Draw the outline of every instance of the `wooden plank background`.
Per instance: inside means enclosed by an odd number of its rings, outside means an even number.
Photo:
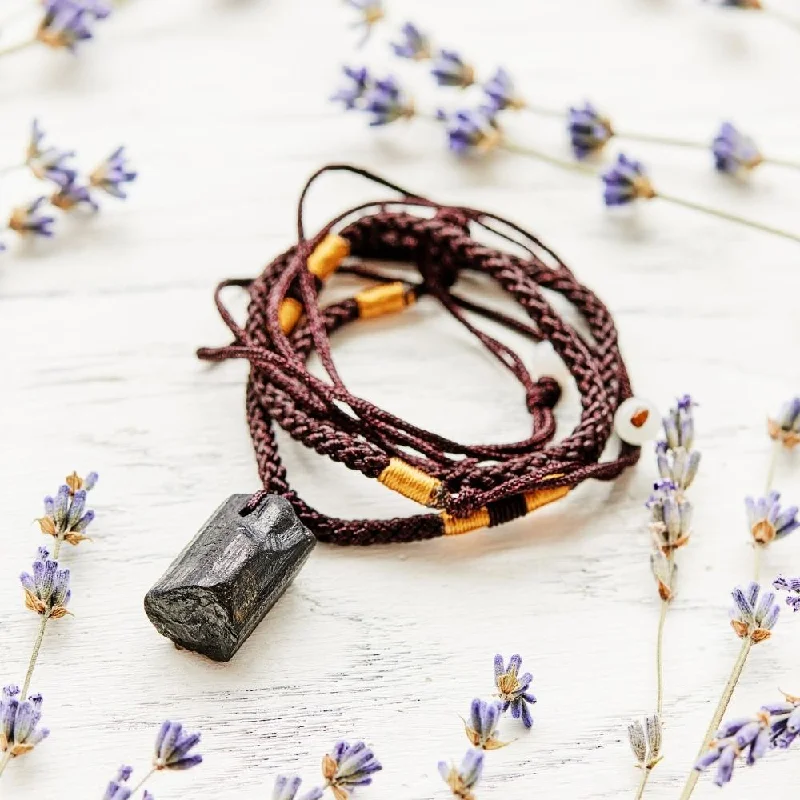
[[[729,590],[751,574],[741,497],[762,488],[768,453],[764,417],[798,388],[800,247],[656,203],[628,215],[607,215],[593,181],[504,154],[472,166],[456,163],[424,123],[374,132],[328,105],[342,61],[385,62],[386,28],[358,55],[345,6],[334,0],[134,0],[105,22],[77,59],[35,49],[2,60],[0,151],[12,162],[23,147],[30,118],[37,114],[58,143],[77,147],[85,166],[123,141],[142,174],[125,205],[109,201],[96,220],[66,220],[53,243],[14,249],[0,261],[0,507],[0,663],[3,683],[21,679],[38,622],[23,609],[17,577],[42,541],[32,520],[68,470],[100,470],[92,542],[64,552],[74,583],[73,616],[51,626],[33,686],[44,694],[51,738],[33,754],[11,765],[0,786],[3,798],[97,798],[119,762],[145,765],[156,727],[166,715],[204,732],[205,765],[186,774],[156,776],[156,797],[263,798],[277,772],[297,769],[313,780],[322,755],[337,737],[365,737],[386,767],[364,799],[433,800],[449,796],[435,769],[438,759],[460,759],[467,746],[459,721],[473,696],[491,694],[493,653],[522,652],[539,698],[532,733],[504,728],[514,745],[489,755],[480,800],[632,797],[638,776],[626,743],[625,723],[654,706],[653,650],[658,604],[648,567],[645,501],[655,470],[650,458],[614,485],[585,485],[568,500],[505,528],[448,541],[361,550],[319,547],[295,584],[230,665],[216,665],[176,650],[156,634],[141,610],[143,594],[223,498],[258,487],[243,411],[243,363],[210,368],[194,359],[195,347],[228,341],[210,298],[220,278],[250,275],[293,239],[294,202],[305,177],[328,160],[356,161],[444,201],[483,207],[511,216],[546,240],[613,309],[637,391],[664,406],[685,390],[695,394],[702,473],[691,492],[698,512],[691,547],[681,553],[682,590],[666,628],[666,758],[654,775],[649,798],[675,798],[739,645],[727,624]],[[558,107],[590,98],[610,112],[619,127],[705,139],[728,117],[753,133],[768,153],[799,159],[798,36],[765,17],[720,11],[693,0],[409,1],[393,3],[391,25],[412,19],[473,57],[484,74],[503,60],[532,100]],[[358,325],[336,339],[336,362],[354,390],[421,425],[455,438],[500,442],[525,434],[528,423],[519,387],[468,335],[427,301],[400,317]],[[666,190],[800,231],[799,174],[766,166],[742,186],[714,174],[707,154],[638,146],[624,148],[649,162],[656,184]],[[412,509],[386,490],[287,443],[290,476],[313,503],[334,514],[387,516]],[[756,648],[730,711],[748,714],[783,690],[800,692],[800,622],[785,614],[773,640]],[[737,776],[726,797],[776,793],[800,780],[800,755],[789,751]],[[330,179],[312,196],[311,225],[375,191],[357,181]],[[545,149],[567,155],[560,125],[519,117],[512,132]],[[422,68],[395,63],[426,109],[458,98],[433,92]],[[800,537],[776,544],[764,572],[800,572]],[[536,373],[565,375],[548,345],[521,348]],[[778,485],[797,499],[800,464],[787,458],[779,466]],[[577,417],[577,395],[571,385],[557,411],[565,432]],[[7,178],[0,201],[5,209],[31,187]],[[704,779],[695,797],[712,798],[718,791]],[[795,0],[774,1],[800,16]]]

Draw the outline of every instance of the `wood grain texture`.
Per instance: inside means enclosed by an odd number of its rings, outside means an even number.
[[[667,623],[665,760],[652,777],[652,800],[675,799],[739,644],[727,626],[728,591],[751,573],[741,497],[761,489],[768,453],[764,416],[799,386],[799,247],[655,203],[631,215],[606,215],[591,181],[509,156],[463,166],[446,157],[429,128],[410,126],[375,132],[328,106],[341,60],[386,60],[379,40],[354,57],[346,8],[335,0],[131,0],[76,60],[33,49],[2,61],[0,153],[20,151],[30,117],[38,114],[59,143],[76,146],[88,162],[124,140],[142,174],[125,206],[110,203],[95,221],[66,223],[54,243],[14,251],[0,263],[0,506],[0,663],[3,681],[21,680],[37,622],[23,610],[17,576],[35,554],[40,499],[70,470],[100,470],[93,541],[64,554],[73,572],[75,616],[51,626],[33,686],[44,694],[51,737],[37,752],[11,765],[0,786],[1,798],[97,798],[121,761],[144,766],[156,727],[166,715],[204,731],[205,765],[187,774],[156,776],[156,797],[267,798],[276,772],[296,769],[313,780],[322,754],[340,736],[366,738],[386,765],[369,796],[383,800],[444,800],[448,795],[435,770],[438,759],[460,759],[467,747],[460,720],[473,696],[491,694],[493,653],[521,651],[536,680],[535,728],[489,757],[480,800],[631,798],[638,777],[624,737],[627,718],[650,712],[655,701],[653,653],[658,602],[649,572],[644,502],[655,472],[649,459],[613,486],[593,484],[529,519],[455,540],[355,551],[319,546],[301,576],[230,665],[218,665],[178,652],[149,625],[141,605],[147,589],[225,496],[258,488],[243,412],[243,363],[210,368],[193,358],[196,346],[228,341],[210,300],[221,277],[250,274],[293,238],[294,203],[303,179],[326,160],[357,161],[442,200],[494,209],[518,220],[552,244],[614,311],[636,388],[663,406],[685,390],[697,395],[702,472],[692,492],[697,508],[695,536],[681,558],[681,593]],[[611,112],[618,126],[708,140],[721,118],[733,118],[776,155],[799,158],[798,37],[767,18],[718,11],[693,0],[564,0],[547,3],[396,0],[394,23],[412,18],[475,57],[484,72],[501,60],[539,103],[560,106],[590,98]],[[497,442],[524,435],[528,422],[520,389],[468,334],[424,301],[400,318],[370,321],[336,337],[336,362],[355,391],[448,437]],[[625,149],[646,160],[662,189],[798,229],[800,176],[765,166],[749,184],[735,185],[712,173],[707,155],[641,146]],[[289,475],[311,501],[332,514],[386,516],[413,508],[380,486],[286,443]],[[800,685],[800,622],[786,615],[772,641],[756,649],[731,708],[737,716]],[[800,780],[800,754],[789,751],[737,776],[727,798],[776,793]],[[372,191],[356,181],[327,181],[312,196],[311,225]],[[555,153],[565,151],[559,124],[520,117],[513,130]],[[800,537],[775,545],[765,571],[800,573]],[[522,348],[533,371],[565,376],[548,345]],[[420,86],[420,105],[458,101],[434,94],[420,68],[397,69]],[[800,464],[786,457],[777,484],[796,499]],[[565,431],[577,417],[577,397],[570,383],[557,413]],[[695,797],[712,798],[718,791],[704,779]],[[1,203],[14,201],[9,181]]]

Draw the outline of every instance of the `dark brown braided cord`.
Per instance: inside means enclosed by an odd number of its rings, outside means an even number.
[[[298,244],[273,260],[256,280],[230,280],[219,285],[216,296],[219,311],[236,338],[229,347],[199,349],[199,358],[215,361],[244,357],[252,363],[245,406],[264,492],[280,494],[291,501],[301,519],[321,541],[344,545],[412,541],[510,521],[538,506],[537,493],[563,492],[589,478],[611,480],[639,459],[639,449],[623,443],[615,460],[599,462],[612,431],[614,415],[621,402],[631,396],[630,381],[618,347],[617,333],[609,311],[544,244],[509,221],[475,209],[440,206],[355,167],[334,164],[317,172],[305,187],[298,208]],[[416,266],[418,279],[404,288],[408,299],[428,297],[438,302],[471,332],[521,381],[533,423],[531,435],[525,441],[496,445],[462,444],[421,429],[350,393],[338,375],[330,351],[331,334],[365,314],[360,296],[322,307],[317,300],[322,283],[309,272],[309,259],[334,231],[348,246],[352,259],[338,270],[385,284],[392,280],[368,265],[368,261],[387,261]],[[290,488],[274,435],[274,423],[303,445],[382,482],[400,466],[411,474],[426,476],[438,485],[430,503],[443,511],[390,520],[346,520],[331,518],[311,507]],[[577,427],[561,442],[551,442],[556,429],[553,409],[562,393],[556,381],[546,376],[534,380],[517,354],[476,327],[466,312],[492,319],[536,341],[548,341],[572,373],[581,395],[582,413]],[[402,199],[358,206],[338,216],[309,240],[303,230],[303,203],[309,187],[324,172],[349,170],[400,193]],[[525,323],[462,298],[451,290],[466,270],[487,275],[523,308],[532,323]],[[221,301],[220,292],[227,286],[247,287],[251,297],[245,329],[239,328]],[[542,292],[543,288],[560,294],[578,310],[588,326],[589,336],[583,337],[557,313]],[[472,236],[471,228],[484,228],[525,250],[522,257],[485,245]],[[288,298],[304,315],[291,330],[284,331],[281,311]],[[308,357],[316,350],[329,378],[317,379],[305,369]]]

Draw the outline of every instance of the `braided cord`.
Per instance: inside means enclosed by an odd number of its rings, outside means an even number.
[[[245,408],[264,492],[285,496],[319,540],[347,546],[419,540],[502,524],[559,498],[586,479],[612,480],[639,459],[639,448],[622,443],[615,459],[601,462],[619,404],[632,395],[613,320],[607,308],[546,246],[514,224],[476,209],[443,207],[407,192],[402,200],[367,204],[344,212],[308,241],[303,234],[301,200],[298,244],[275,258],[254,281],[226,280],[217,290],[217,306],[235,337],[232,345],[198,350],[199,358],[215,361],[245,357],[251,364]],[[522,383],[532,421],[532,434],[523,441],[493,445],[459,443],[413,425],[347,391],[333,364],[329,342],[336,331],[355,321],[398,311],[425,297],[437,302],[463,325]],[[328,517],[307,504],[290,488],[274,435],[275,424],[305,446],[439,511],[390,520],[346,520]],[[553,443],[556,424],[553,411],[562,391],[556,381],[547,376],[534,380],[515,351],[477,328],[465,312],[489,318],[535,341],[549,341],[576,381],[581,399],[581,419],[568,437]],[[523,322],[458,296],[453,290],[460,274],[469,271],[489,276],[522,308],[531,322]],[[323,283],[349,251],[352,260],[338,270],[372,279],[378,285],[346,300],[322,307],[319,301]],[[220,300],[220,290],[229,285],[246,286],[250,295],[246,326],[240,329]],[[582,316],[590,334],[583,338],[552,306],[541,289],[561,294]],[[414,284],[400,283],[368,266],[375,260],[415,265],[418,275]],[[524,248],[524,257],[488,246],[472,236],[480,226]],[[329,379],[312,377],[305,364],[312,353],[317,352]],[[398,188],[360,169],[337,166],[328,169],[348,169],[402,192]],[[321,253],[326,258],[324,276],[317,267]]]

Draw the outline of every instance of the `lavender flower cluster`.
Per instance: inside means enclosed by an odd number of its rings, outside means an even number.
[[[80,209],[96,212],[100,209],[96,197],[98,193],[104,193],[119,199],[126,199],[125,185],[136,179],[136,172],[129,167],[124,147],[117,148],[84,177],[80,176],[78,170],[71,164],[76,152],[44,144],[45,132],[35,119],[32,124],[30,137],[23,164],[36,179],[54,184],[55,190],[48,195],[41,195],[32,200],[13,209],[6,228],[24,237],[52,237],[55,217],[47,211],[48,206],[66,213],[74,212]],[[7,249],[4,243],[0,242],[0,249]]]
[[[100,0],[43,0],[44,12],[35,35],[35,39],[45,45],[55,49],[65,49],[75,53],[78,44],[93,38],[93,27],[95,23],[108,17],[112,10],[111,5]]]
[[[785,700],[763,706],[755,716],[730,720],[722,725],[709,746],[709,751],[696,762],[695,769],[700,773],[716,767],[715,783],[720,787],[731,781],[737,760],[751,767],[773,748],[787,749],[800,733],[800,698],[786,694]]]
[[[482,154],[495,148],[505,142],[501,119],[502,112],[532,108],[518,91],[513,78],[507,70],[499,68],[486,81],[480,81],[473,65],[454,49],[434,46],[431,37],[412,22],[405,22],[390,47],[397,58],[417,62],[428,62],[430,74],[438,86],[463,90],[479,85],[482,97],[476,106],[437,110],[436,117],[444,126],[449,149],[457,155]],[[407,120],[418,115],[411,96],[393,75],[371,79],[366,67],[345,67],[346,86],[334,95],[332,99],[343,103],[345,109],[368,112],[371,126],[383,126],[401,119]],[[574,156],[580,163],[603,150],[611,139],[619,135],[609,117],[588,101],[583,104],[569,107],[564,114],[569,143]],[[604,203],[610,207],[629,205],[640,199],[652,199],[659,196],[642,162],[620,152],[609,167],[601,172]],[[766,160],[752,138],[742,132],[730,121],[724,121],[714,136],[710,148],[714,166],[720,173],[741,177]],[[378,20],[385,19],[385,9],[381,0],[346,0],[359,11],[359,24],[367,33]],[[669,137],[645,137],[666,144],[687,144]],[[562,164],[559,159],[548,159],[552,162]],[[704,148],[703,143],[689,143]],[[668,199],[687,205],[675,198]]]
[[[494,660],[494,679],[497,699],[489,701],[477,698],[472,701],[468,718],[465,722],[465,732],[472,747],[465,755],[459,765],[441,761],[438,766],[440,774],[454,796],[460,800],[475,800],[473,790],[482,777],[484,766],[484,753],[504,747],[507,743],[498,739],[498,726],[503,714],[509,711],[513,719],[520,719],[525,728],[531,729],[533,722],[529,707],[537,701],[529,689],[533,679],[531,673],[520,674],[523,659],[517,654],[511,656],[507,664],[499,653]]]

